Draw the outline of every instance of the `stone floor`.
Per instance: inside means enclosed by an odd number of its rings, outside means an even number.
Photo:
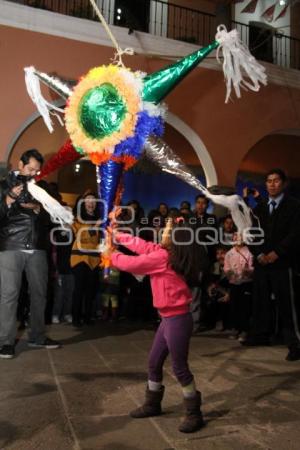
[[[203,409],[207,424],[204,429],[191,435],[183,435],[176,430],[182,413],[180,389],[167,363],[165,374],[166,395],[164,402],[164,415],[153,419],[132,420],[127,413],[142,401],[145,386],[147,353],[153,336],[153,330],[122,322],[117,324],[100,324],[78,331],[67,325],[51,326],[50,337],[61,339],[64,345],[62,349],[49,351],[28,349],[23,335],[17,347],[17,357],[12,360],[0,360],[0,449],[23,450],[31,449],[40,450],[95,449],[108,450],[222,450],[300,450],[300,362],[289,363],[285,361],[286,349],[280,347],[242,348],[237,341],[231,341],[225,336],[209,333],[198,335],[192,338],[190,361],[199,389],[203,392],[204,404]]]

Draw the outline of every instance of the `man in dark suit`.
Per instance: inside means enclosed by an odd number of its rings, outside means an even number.
[[[218,244],[217,221],[216,217],[212,214],[207,213],[209,202],[207,198],[202,194],[198,194],[195,199],[195,208],[193,213],[193,217],[188,220],[192,224],[199,230],[198,239],[203,244],[207,246],[210,254],[214,257],[214,247]]]
[[[273,169],[266,175],[266,186],[269,198],[260,202],[254,210],[258,226],[264,231],[264,236],[259,243],[256,241],[249,247],[255,258],[255,267],[253,285],[253,320],[252,331],[244,345],[262,345],[270,343],[270,336],[281,328],[285,342],[290,350],[286,359],[292,361],[300,359],[300,335],[298,321],[297,306],[294,288],[293,272],[296,254],[299,250],[300,234],[300,202],[296,199],[287,195],[285,191],[287,180],[285,173],[280,169]]]
[[[207,198],[204,195],[200,194],[195,197],[195,208],[192,215],[188,220],[194,231],[195,232],[197,241],[199,242],[206,253],[207,259],[206,263],[207,269],[206,271],[201,271],[199,267],[199,276],[201,280],[198,287],[193,288],[193,299],[191,305],[191,309],[194,325],[194,333],[201,329],[201,319],[205,320],[205,318],[200,316],[205,316],[204,312],[205,308],[204,302],[204,298],[202,294],[202,288],[201,286],[206,284],[205,273],[208,272],[215,259],[215,249],[218,242],[217,220],[214,215],[207,213],[209,202]],[[210,326],[207,322],[204,326]]]

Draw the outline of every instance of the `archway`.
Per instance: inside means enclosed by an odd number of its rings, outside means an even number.
[[[264,176],[271,168],[280,168],[284,170],[290,179],[290,192],[295,196],[300,197],[300,129],[287,129],[276,131],[264,137],[251,148],[246,155],[240,165],[237,177],[237,188],[240,194],[243,187],[246,186],[258,188],[264,194]]]
[[[218,183],[217,175],[215,167],[211,157],[203,142],[197,133],[177,116],[169,112],[166,120],[170,125],[181,133],[191,145],[195,152],[203,169],[205,175],[207,186],[217,185]]]
[[[176,116],[169,112],[167,118],[165,140],[183,160],[187,164],[196,169],[196,172],[208,186],[217,184],[217,177],[215,168],[211,158],[204,144],[200,138],[189,126]],[[47,159],[58,150],[67,138],[66,129],[55,122],[55,130],[51,135],[48,131],[38,113],[36,111],[19,129],[11,142],[7,151],[7,161],[14,168],[23,150],[34,147],[38,148],[45,157]],[[79,177],[74,180],[74,165],[68,168],[62,169],[59,174],[54,174],[47,180],[52,181],[58,181],[62,192],[78,194],[78,189]],[[80,163],[84,169],[80,171],[80,185],[84,186],[91,175],[95,178],[94,173],[94,168],[88,167],[89,163],[85,161]],[[187,192],[182,185],[183,193]],[[56,103],[61,106],[61,102]],[[165,181],[169,186],[169,181]]]

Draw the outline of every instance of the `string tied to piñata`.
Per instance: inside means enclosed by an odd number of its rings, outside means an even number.
[[[114,57],[112,60],[113,64],[115,64],[120,67],[124,67],[124,64],[122,60],[122,56],[125,55],[132,56],[134,55],[134,51],[133,48],[128,47],[128,48],[123,49],[118,46],[117,50],[116,48],[116,54],[115,52]]]
[[[122,60],[122,57],[124,54],[133,56],[132,55],[134,54],[134,50],[132,48],[128,48],[122,49],[119,45],[100,10],[95,1],[96,0],[90,0],[90,2],[94,10],[105,30],[107,34],[110,38],[116,50],[116,53],[114,54],[113,63],[120,67],[125,67],[125,66]]]

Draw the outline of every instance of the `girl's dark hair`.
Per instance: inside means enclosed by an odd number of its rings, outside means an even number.
[[[200,279],[200,272],[206,271],[209,266],[208,256],[205,248],[196,242],[195,237],[194,229],[184,221],[175,225],[172,230],[172,236],[171,245],[169,251],[170,256],[169,261],[171,267],[175,272],[183,277],[190,287],[199,285]]]

